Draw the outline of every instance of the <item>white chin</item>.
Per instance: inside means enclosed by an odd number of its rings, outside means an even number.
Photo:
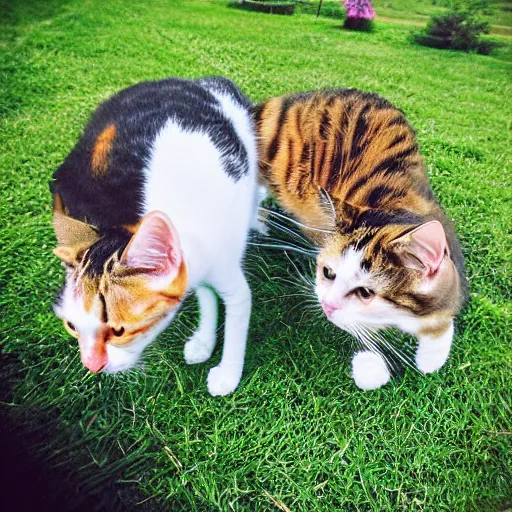
[[[132,362],[134,363],[126,363],[118,365],[116,365],[108,363],[101,371],[102,373],[111,374],[119,373],[120,372],[131,369],[136,365],[136,361]]]
[[[141,355],[141,353],[133,351],[129,351],[125,348],[111,346],[107,346],[107,351],[108,361],[106,366],[102,370],[103,373],[113,374],[130,369],[137,365]]]

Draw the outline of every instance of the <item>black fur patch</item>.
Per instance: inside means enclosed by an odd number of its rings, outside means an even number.
[[[398,225],[409,225],[414,226],[426,221],[422,217],[408,211],[402,210],[401,211],[397,210],[391,212],[375,209],[369,209],[359,215],[356,220],[356,225],[359,226],[373,227],[377,228],[393,224]]]
[[[293,141],[290,139],[288,142],[288,162],[286,170],[285,182],[289,188],[289,186],[291,177],[292,177],[292,172],[294,167],[293,152]]]
[[[103,232],[111,227],[138,223],[142,215],[144,177],[142,172],[150,157],[153,141],[169,119],[173,119],[185,130],[206,132],[215,146],[220,151],[225,171],[235,181],[248,172],[248,163],[246,150],[231,121],[223,112],[222,106],[213,93],[215,92],[227,95],[249,111],[251,105],[249,101],[230,80],[220,77],[211,77],[196,81],[171,78],[159,81],[139,83],[120,92],[100,105],[91,117],[80,140],[61,166],[55,172],[50,187],[53,192],[58,192],[71,217],[81,220],[86,220]],[[110,125],[115,125],[116,133],[109,151],[109,167],[101,176],[95,176],[91,171],[91,156],[99,135]]]
[[[269,146],[267,157],[268,161],[271,162],[274,160],[279,149],[281,135],[282,131],[288,112],[290,108],[294,102],[289,98],[285,98],[282,103],[275,136]]]
[[[394,199],[401,198],[405,196],[405,192],[403,190],[399,190],[389,187],[385,185],[378,185],[371,191],[367,198],[366,203],[370,208],[377,208],[387,201]]]
[[[345,201],[349,201],[357,192],[361,187],[363,187],[368,180],[370,176],[363,176],[357,180],[348,190],[345,196]]]
[[[132,234],[122,228],[118,229],[115,228],[106,230],[103,237],[90,247],[85,254],[83,264],[86,269],[85,273],[91,277],[100,276],[103,274],[106,261],[116,252],[122,253],[132,238]]]
[[[329,131],[331,122],[329,110],[325,110],[322,116],[320,124],[319,133],[321,138],[325,140],[327,138]]]
[[[366,104],[363,108],[359,114],[354,131],[350,155],[350,159],[352,160],[358,157],[362,152],[362,142],[363,138],[367,133],[368,127],[368,123],[366,115],[370,108],[371,104]]]
[[[337,186],[342,167],[342,161],[343,157],[342,152],[342,142],[339,136],[336,138],[334,152],[331,163],[330,167],[331,167],[329,175],[327,182],[327,191],[331,191]]]

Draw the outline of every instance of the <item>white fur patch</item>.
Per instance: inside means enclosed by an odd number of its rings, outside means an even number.
[[[391,374],[384,359],[379,354],[369,351],[363,351],[355,354],[352,360],[352,373],[355,383],[360,389],[367,390],[371,390],[379,388],[389,382]]]
[[[447,331],[437,338],[433,338],[428,336],[421,336],[418,338],[419,342],[415,358],[417,366],[424,374],[434,372],[441,368],[445,363],[449,356],[454,332],[454,325],[452,321]]]
[[[222,364],[212,368],[211,368],[208,374],[207,382],[208,390],[212,396],[224,396],[233,392],[236,388],[240,380],[240,376],[239,372],[234,372],[228,368],[224,367]]]
[[[73,324],[82,340],[87,344],[87,340],[93,338],[97,330],[101,325],[100,319],[94,314],[86,311],[80,295],[75,292],[75,281],[71,273],[68,273],[62,295],[59,303],[55,305],[54,310],[58,317]]]
[[[143,213],[159,210],[168,215],[178,234],[184,258],[188,268],[189,290],[205,284],[215,289],[226,305],[226,327],[223,358],[219,366],[211,370],[208,380],[209,391],[214,395],[223,395],[235,391],[242,374],[248,325],[251,309],[251,298],[241,267],[249,230],[254,220],[258,202],[257,181],[256,142],[249,113],[227,94],[214,93],[220,103],[219,109],[230,119],[246,150],[249,171],[236,180],[225,172],[221,161],[230,155],[221,155],[206,132],[185,130],[176,119],[170,119],[157,135],[144,170]],[[113,373],[133,367],[138,361],[143,351],[172,320],[178,310],[174,310],[164,320],[128,345],[117,347],[107,343],[108,362],[103,371]],[[81,338],[93,333],[102,325],[100,319],[86,313],[79,299],[73,296],[73,278],[69,274],[61,302],[56,308],[58,315],[76,325]],[[208,346],[199,346],[194,339],[189,342],[187,353],[189,362],[197,362],[207,356]],[[202,340],[213,350],[215,326],[198,330]],[[239,162],[239,155],[233,155],[233,161]],[[204,338],[206,331],[213,333]],[[159,286],[156,279],[153,286]],[[206,325],[214,323],[206,321]]]

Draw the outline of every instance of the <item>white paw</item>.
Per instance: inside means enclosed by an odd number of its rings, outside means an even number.
[[[223,367],[220,365],[210,369],[207,380],[207,385],[209,393],[213,396],[224,396],[234,392],[238,385],[241,377],[240,373]]]
[[[352,373],[355,383],[360,389],[367,390],[376,389],[386,384],[390,379],[390,372],[383,358],[379,355],[373,352],[367,351],[363,351],[355,354],[352,360]]]
[[[207,361],[211,357],[214,347],[214,340],[209,340],[205,341],[204,335],[195,334],[190,340],[186,342],[184,349],[184,357],[187,364],[198,364]]]
[[[434,351],[429,346],[425,347],[419,346],[416,353],[415,358],[416,363],[419,369],[425,374],[434,372],[438,370],[443,366],[447,359],[449,355],[449,351],[450,347],[447,347],[447,349]]]

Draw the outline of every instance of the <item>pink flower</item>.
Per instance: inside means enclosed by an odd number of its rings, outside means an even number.
[[[346,14],[347,18],[354,18],[371,20],[375,18],[375,13],[370,0],[345,0],[341,3],[347,10]]]

